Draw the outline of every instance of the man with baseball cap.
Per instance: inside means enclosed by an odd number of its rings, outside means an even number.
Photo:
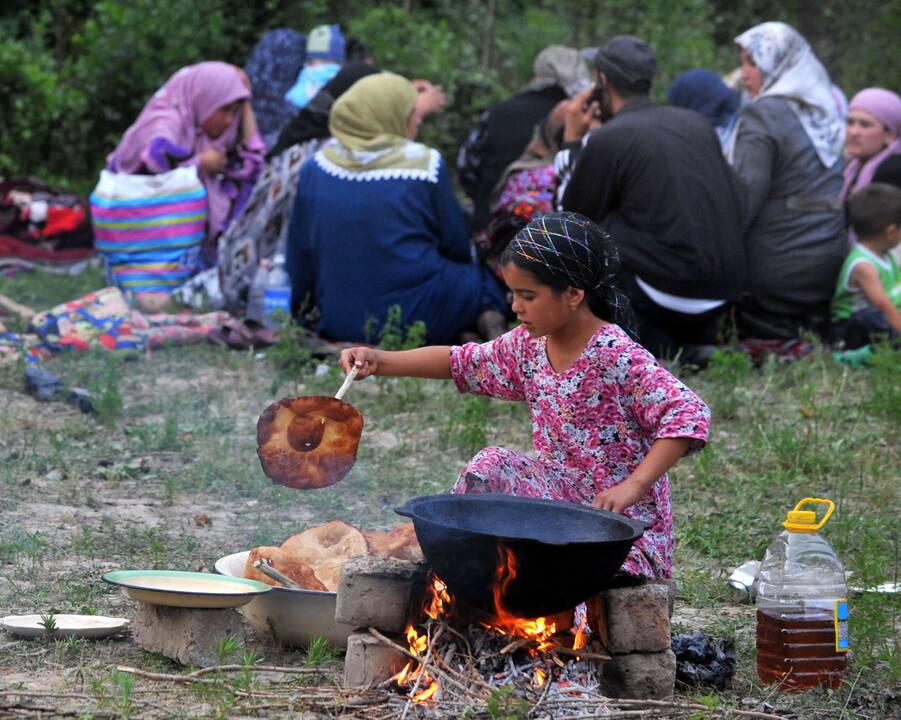
[[[563,146],[555,161],[560,179],[559,199],[562,209],[587,215],[608,231],[618,243],[623,269],[621,282],[637,313],[642,343],[657,355],[673,355],[682,347],[682,357],[699,358],[716,340],[716,318],[724,312],[729,301],[736,300],[745,283],[746,267],[743,239],[747,214],[738,179],[724,158],[715,131],[705,118],[688,110],[655,104],[648,96],[656,71],[656,58],[647,44],[635,36],[619,35],[598,49],[593,59],[597,74],[595,86],[574,97],[567,114]],[[599,115],[603,126],[588,135],[588,128]]]

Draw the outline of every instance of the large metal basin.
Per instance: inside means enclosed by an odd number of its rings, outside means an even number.
[[[287,645],[307,647],[313,637],[320,636],[337,646],[346,647],[348,635],[355,629],[351,626],[337,623],[335,617],[337,593],[274,587],[271,591],[261,594],[239,609],[255,629],[264,636],[271,637],[275,635],[277,640]],[[215,571],[225,576],[242,577],[249,550],[223,556],[215,562]]]

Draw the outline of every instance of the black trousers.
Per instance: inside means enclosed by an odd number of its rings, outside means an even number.
[[[717,344],[717,320],[726,313],[729,306],[725,303],[715,309],[699,314],[682,313],[661,306],[649,297],[637,283],[633,274],[621,270],[617,275],[621,289],[628,295],[637,319],[641,344],[657,358],[671,358],[693,346]]]
[[[844,347],[848,349],[856,349],[872,342],[877,342],[886,338],[897,342],[898,332],[890,325],[881,311],[874,307],[870,307],[852,315],[849,319],[837,323],[834,327],[834,336],[836,340],[844,343]]]

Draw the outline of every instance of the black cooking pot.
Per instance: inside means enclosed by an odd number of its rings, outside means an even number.
[[[454,596],[479,609],[493,614],[495,606],[492,590],[504,549],[515,555],[516,574],[500,598],[506,610],[519,617],[532,618],[549,615],[569,609],[607,587],[625,559],[633,543],[646,529],[645,524],[622,515],[566,502],[518,497],[496,494],[444,494],[413,498],[395,512],[412,519],[418,540],[426,560]]]

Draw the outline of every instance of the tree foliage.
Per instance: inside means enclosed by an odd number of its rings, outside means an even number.
[[[304,31],[321,22],[339,22],[346,31],[371,46],[380,67],[443,84],[451,100],[449,111],[425,126],[423,139],[450,154],[465,136],[475,117],[491,103],[515,92],[528,81],[534,56],[544,46],[558,42],[579,47],[594,46],[618,32],[643,36],[657,52],[659,72],[655,91],[660,97],[677,73],[696,66],[726,72],[736,65],[733,37],[759,21],[777,19],[792,23],[808,38],[836,81],[849,94],[872,84],[899,89],[901,72],[895,59],[895,42],[901,27],[901,4],[862,0],[853,4],[838,0],[397,0],[262,0],[253,4],[237,0],[105,0],[13,0],[0,6],[0,104],[5,110],[0,130],[0,175],[39,175],[82,191],[89,189],[106,157],[151,94],[181,65],[217,58],[242,65],[253,44],[269,29],[286,25]]]

